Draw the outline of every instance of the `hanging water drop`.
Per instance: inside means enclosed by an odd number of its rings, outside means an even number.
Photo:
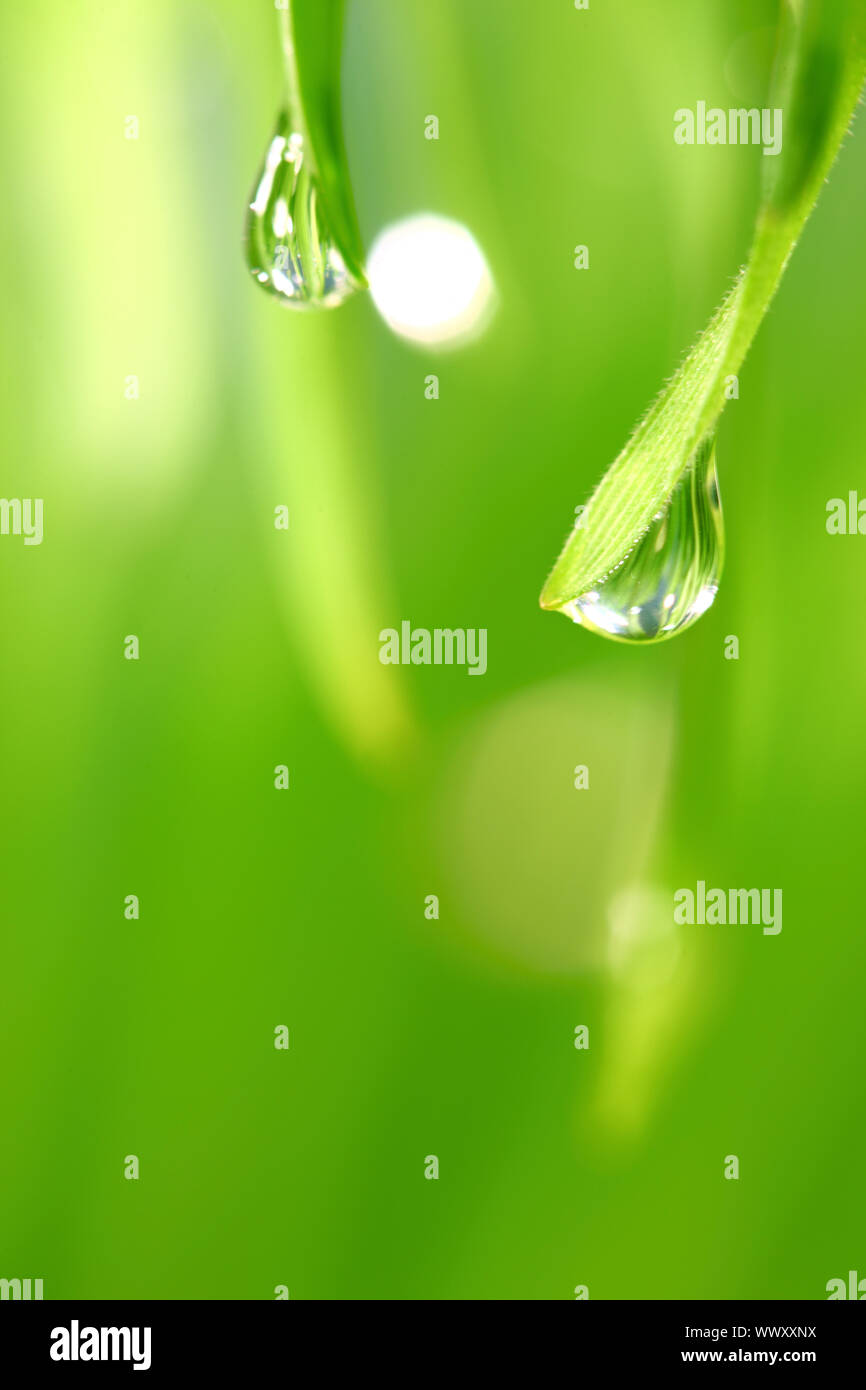
[[[308,145],[300,131],[294,129],[286,109],[280,115],[265,156],[247,218],[246,251],[249,268],[256,281],[291,307],[303,309],[330,308],[340,305],[361,286],[347,268],[328,225]]]
[[[692,625],[712,605],[718,589],[724,554],[724,532],[715,461],[715,440],[711,437],[700,447],[693,462],[668,503],[618,567],[592,589],[561,605],[560,610],[580,625],[600,635],[624,642],[655,642],[665,640]]]
[[[340,52],[343,0],[284,0],[278,7],[285,82],[282,107],[264,157],[247,211],[245,231],[246,261],[255,281],[284,304],[297,309],[335,308],[366,284],[361,246],[344,148],[340,110]]]

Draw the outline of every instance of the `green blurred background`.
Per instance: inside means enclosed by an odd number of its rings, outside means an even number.
[[[293,1299],[570,1299],[581,1283],[593,1298],[824,1298],[828,1279],[866,1268],[862,1190],[864,1008],[862,873],[865,540],[825,533],[825,502],[863,484],[864,362],[866,131],[848,140],[723,419],[717,452],[728,533],[727,569],[716,605],[684,638],[647,650],[603,643],[537,608],[537,593],[574,514],[745,260],[761,174],[759,149],[676,147],[672,115],[677,106],[762,104],[775,0],[608,0],[581,14],[566,0],[358,0],[350,5],[344,57],[345,122],[356,198],[366,244],[392,219],[428,209],[465,222],[486,252],[499,290],[499,311],[479,342],[443,356],[393,338],[363,294],[332,315],[293,316],[254,287],[240,254],[244,207],[276,113],[281,79],[273,4],[49,0],[3,14],[7,254],[3,270],[4,496],[45,498],[45,543],[0,538],[3,650],[0,1277],[43,1277],[46,1298],[270,1299],[283,1283]],[[785,929],[672,927],[672,892],[701,878],[712,885],[782,887]],[[488,628],[489,672],[380,666],[378,632],[407,618],[417,626]],[[590,246],[590,271],[573,270],[574,244]],[[123,659],[125,635],[140,636],[141,660]],[[590,790],[573,789],[574,765],[590,766]],[[123,1180],[125,1155],[140,1157],[140,1181]],[[273,529],[277,504],[291,508],[289,533]],[[740,1181],[723,1180],[727,1154],[740,1157]],[[723,659],[726,635],[739,635],[740,661]],[[288,1053],[273,1048],[277,1024],[292,1030]],[[439,115],[440,141],[423,139],[427,114]],[[426,895],[440,895],[440,920],[424,919]],[[272,785],[280,763],[292,769],[288,793]],[[440,375],[440,400],[424,399],[429,372]],[[590,1050],[574,1049],[576,1025],[590,1027]],[[140,376],[140,400],[123,398],[129,374]]]

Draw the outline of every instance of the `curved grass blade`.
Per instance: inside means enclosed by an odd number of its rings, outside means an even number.
[[[307,159],[314,172],[319,200],[330,234],[350,274],[360,287],[366,286],[363,248],[354,203],[343,134],[340,73],[345,0],[289,0],[286,8],[280,11],[281,36],[286,75],[286,108],[294,128],[303,134]]]
[[[724,405],[725,378],[738,372],[850,124],[866,77],[866,0],[783,0],[770,105],[783,110],[784,147],[778,157],[764,161],[768,166],[749,260],[707,327],[597,487],[550,574],[539,601],[545,609],[562,610],[594,586],[603,582],[621,563],[669,501],[700,446],[714,430]]]

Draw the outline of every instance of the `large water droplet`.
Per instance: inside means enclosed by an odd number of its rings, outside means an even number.
[[[280,115],[266,154],[246,219],[246,252],[248,265],[257,282],[289,306],[300,309],[332,308],[341,304],[361,286],[347,268],[330,231],[320,198],[314,166],[302,134],[295,130],[285,109]]]
[[[702,446],[664,511],[660,512],[623,562],[592,590],[563,605],[561,610],[582,626],[602,636],[629,642],[651,642],[664,640],[692,625],[712,604],[717,592],[724,556],[724,532],[715,461],[715,444],[712,438]]]

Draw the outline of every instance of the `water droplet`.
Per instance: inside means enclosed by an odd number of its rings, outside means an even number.
[[[666,509],[656,515],[647,531],[613,572],[589,591],[563,605],[561,610],[586,629],[615,640],[631,642],[652,642],[664,640],[692,625],[713,603],[718,587],[724,557],[724,534],[715,460],[715,441],[711,439],[701,446],[689,471],[677,487]]]
[[[320,198],[314,165],[302,134],[293,128],[287,111],[282,110],[266,153],[246,219],[246,253],[248,265],[256,282],[290,306],[301,310],[338,307],[361,286],[346,266],[332,236]]]

